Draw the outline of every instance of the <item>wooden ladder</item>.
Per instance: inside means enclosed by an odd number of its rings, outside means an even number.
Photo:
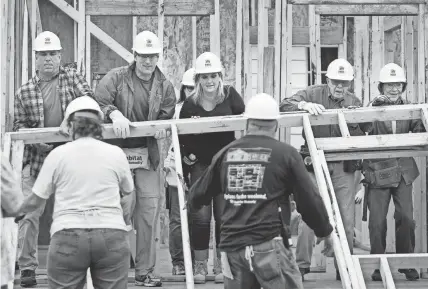
[[[314,137],[309,117],[306,113],[302,116],[305,135],[320,193],[327,210],[331,223],[334,228],[333,240],[334,244],[334,250],[342,282],[343,288],[363,289],[367,288],[364,279],[362,265],[367,270],[379,269],[381,273],[384,288],[391,289],[396,289],[390,268],[395,270],[402,268],[428,268],[428,254],[424,253],[420,254],[394,254],[372,255],[351,255],[348,244],[342,220],[335,194],[325,155],[324,150],[318,148],[316,140]],[[343,111],[338,109],[337,114],[338,124],[341,132],[342,138],[335,138],[338,143],[342,139],[362,138],[360,137],[351,137]],[[420,118],[428,132],[428,111],[426,106],[420,107]],[[354,148],[358,149],[358,142],[355,142]],[[414,146],[420,146],[420,142],[415,142]]]

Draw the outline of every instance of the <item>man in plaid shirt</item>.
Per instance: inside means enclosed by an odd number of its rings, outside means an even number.
[[[26,83],[22,85],[15,95],[14,106],[14,131],[25,128],[59,127],[63,119],[66,108],[73,99],[82,96],[88,96],[93,97],[93,93],[84,77],[72,68],[65,68],[60,65],[61,59],[61,44],[59,38],[52,32],[46,31],[39,34],[35,40],[34,47],[36,58],[36,75]],[[21,287],[32,287],[37,285],[35,271],[38,266],[37,253],[37,245],[39,229],[39,219],[44,210],[44,206],[26,216],[19,223],[18,258],[18,264],[21,270]],[[49,152],[53,149],[55,145],[39,143],[25,146],[22,179],[25,196],[29,195],[44,161]]]

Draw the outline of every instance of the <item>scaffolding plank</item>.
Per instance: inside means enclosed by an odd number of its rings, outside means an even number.
[[[348,127],[346,123],[346,121],[344,115],[342,111],[339,111],[338,114],[338,119],[340,131],[341,131],[342,137],[349,137],[350,135]]]
[[[327,151],[347,151],[367,149],[381,149],[405,147],[418,146],[428,146],[428,133],[410,133],[408,134],[396,134],[384,135],[362,136],[356,136],[345,138],[344,137],[338,138],[317,138],[316,142],[319,149]]]
[[[137,1],[133,0],[86,0],[86,14],[91,15],[124,15],[147,16],[158,16],[158,0],[141,0]],[[214,0],[165,0],[165,16],[195,16],[210,15],[214,14]]]
[[[370,4],[423,4],[425,0],[289,0],[290,5],[291,4],[298,5],[311,5],[309,4],[317,5],[330,4],[334,5],[339,4],[348,5],[361,4],[365,5]]]
[[[378,16],[382,15],[386,16],[399,15],[418,15],[419,8],[417,4],[410,4],[408,5],[322,5],[316,6],[315,11],[316,14],[327,15],[346,15],[350,16],[355,15],[361,16],[364,15],[373,15]]]

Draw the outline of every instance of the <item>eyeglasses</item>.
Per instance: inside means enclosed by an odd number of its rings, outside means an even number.
[[[395,88],[399,89],[403,87],[403,83],[384,83],[384,87],[391,89]]]
[[[218,77],[218,73],[213,73],[211,74],[202,74],[201,77],[203,80],[207,80],[208,78],[215,79]]]
[[[332,84],[332,85],[337,86],[342,85],[342,87],[349,87],[351,85],[351,81],[338,80],[330,79],[330,80]]]
[[[142,58],[143,60],[150,59],[148,60],[153,60],[158,57],[160,56],[157,54],[140,54],[135,52],[135,55],[138,57]]]

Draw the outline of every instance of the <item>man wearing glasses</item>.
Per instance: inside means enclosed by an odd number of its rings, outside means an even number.
[[[158,242],[156,227],[160,217],[161,202],[160,171],[160,155],[157,140],[167,136],[167,130],[158,130],[154,137],[129,138],[133,122],[149,121],[171,119],[175,111],[176,97],[172,83],[166,79],[164,75],[157,66],[159,55],[163,50],[163,46],[158,37],[150,31],[143,31],[136,36],[133,48],[135,61],[131,65],[112,69],[101,81],[96,88],[95,96],[106,118],[106,122],[112,122],[115,135],[119,138],[108,142],[120,146],[126,154],[134,175],[135,192],[129,196],[125,196],[123,202],[125,221],[129,226],[132,215],[134,222],[134,226],[137,232],[137,248],[135,264],[135,281],[136,285],[148,287],[162,287],[161,278],[154,276],[154,271],[156,260],[156,242]]]
[[[310,86],[305,90],[300,91],[291,97],[283,100],[280,106],[280,111],[296,111],[303,110],[308,112],[313,115],[321,114],[326,109],[336,109],[357,107],[361,106],[361,102],[356,96],[349,92],[349,88],[354,77],[354,73],[352,65],[344,59],[336,59],[329,64],[327,71],[327,84],[316,85]],[[360,179],[360,173],[356,179],[355,172],[358,167],[358,161],[337,161],[328,163],[329,169],[344,227],[351,254],[353,250],[354,219],[355,201],[354,202],[356,184]],[[302,220],[299,225],[299,229],[296,252],[296,260],[302,275],[309,274],[315,237],[314,233]],[[336,137],[342,137],[338,124],[331,125],[313,126],[312,128],[315,138]],[[348,124],[349,131],[351,135],[365,135],[358,124]],[[310,171],[310,164],[309,151],[306,142],[301,148],[301,153]],[[336,269],[336,279],[339,280],[340,276]],[[316,182],[314,175],[312,171],[313,180]],[[302,136],[305,138],[304,131]]]

